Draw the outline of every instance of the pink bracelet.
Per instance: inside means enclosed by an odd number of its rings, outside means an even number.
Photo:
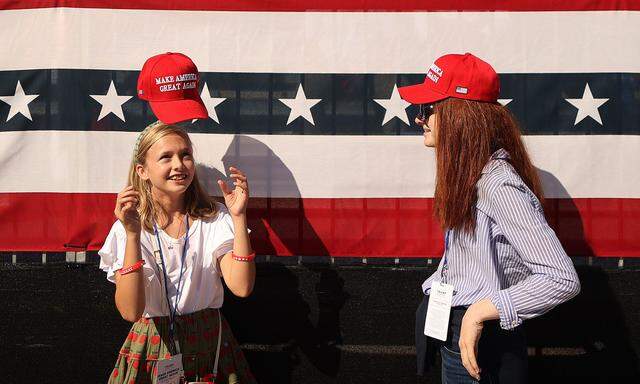
[[[256,255],[255,252],[250,254],[246,256],[240,256],[236,255],[232,250],[232,258],[237,261],[246,262],[250,262],[254,261]]]
[[[139,261],[132,265],[128,267],[120,269],[119,272],[120,275],[124,275],[137,270],[140,269],[145,262],[144,260],[139,260]]]

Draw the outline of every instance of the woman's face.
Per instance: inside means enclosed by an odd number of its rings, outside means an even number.
[[[421,116],[417,116],[415,119],[416,124],[421,127],[422,127],[424,131],[423,135],[424,141],[424,146],[434,148],[436,145],[438,133],[438,129],[437,116],[435,113],[430,113],[426,119],[421,119]]]
[[[193,180],[195,172],[195,165],[192,153],[192,149],[184,139],[178,135],[174,134],[170,134],[161,138],[152,145],[147,152],[144,166],[139,165],[137,170],[140,177],[144,180],[150,180],[152,185],[152,191],[156,193],[160,192],[165,195],[179,195],[184,193]]]

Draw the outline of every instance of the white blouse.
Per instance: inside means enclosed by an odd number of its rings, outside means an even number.
[[[221,278],[221,273],[218,269],[218,259],[233,249],[234,232],[232,220],[224,204],[216,203],[218,212],[215,218],[204,220],[195,220],[190,226],[179,300],[177,307],[177,314],[186,314],[209,308],[218,308],[222,306],[224,293]],[[143,230],[140,238],[142,255],[144,260],[143,273],[146,278],[144,317],[168,316],[169,312],[163,283],[160,278],[162,271],[156,262],[153,252],[159,246],[155,234]],[[115,283],[115,271],[123,267],[126,238],[125,228],[120,221],[115,221],[102,247],[98,252],[101,258],[100,268],[106,272],[108,280]],[[180,275],[182,251],[185,242],[184,235],[177,239],[171,237],[159,228],[161,246],[168,279],[168,289],[171,306],[175,305],[178,282]]]

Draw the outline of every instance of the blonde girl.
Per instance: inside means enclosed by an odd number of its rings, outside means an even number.
[[[241,297],[247,297],[253,289],[255,278],[254,256],[248,235],[246,214],[249,192],[247,177],[238,169],[230,167],[230,176],[234,181],[233,189],[222,181],[218,181],[226,205],[214,202],[201,186],[196,171],[192,141],[181,127],[156,122],[145,129],[138,137],[129,173],[128,186],[117,195],[115,214],[118,220],[114,223],[99,254],[101,258],[100,266],[107,274],[107,279],[116,284],[115,304],[122,317],[134,324],[119,352],[109,383],[157,383],[159,378],[173,377],[172,382],[189,382],[194,381],[224,383],[230,382],[255,383],[242,353],[219,309],[223,302],[222,277],[232,293]],[[168,366],[181,368],[176,375]]]

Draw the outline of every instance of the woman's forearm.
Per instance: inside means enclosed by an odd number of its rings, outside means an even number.
[[[115,303],[122,317],[127,321],[134,322],[138,320],[143,314],[145,305],[145,297],[143,267],[121,276],[118,270],[116,273],[116,284]],[[128,267],[138,262],[141,258],[140,234],[127,234],[125,253],[123,268]]]
[[[235,260],[228,255],[223,258],[223,272],[226,284],[235,295],[241,297],[247,297],[253,290],[255,279],[255,262],[251,262]],[[247,222],[246,215],[232,216],[234,227],[234,238],[233,253],[239,256],[247,256],[253,252],[250,242],[247,226]]]
[[[492,320],[499,319],[499,314],[498,310],[494,304],[492,303],[490,299],[486,298],[478,301],[469,307],[467,311],[472,319],[476,322],[483,322],[488,320]]]

